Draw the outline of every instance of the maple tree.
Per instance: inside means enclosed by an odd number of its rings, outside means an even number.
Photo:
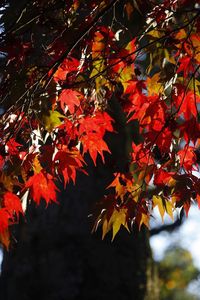
[[[94,213],[95,219],[93,232],[102,224],[102,238],[111,230],[113,240],[122,225],[130,232],[133,224],[148,226],[154,208],[158,207],[162,220],[166,213],[173,219],[174,211],[178,208],[184,209],[187,215],[192,202],[197,202],[200,207],[200,185],[198,161],[200,142],[199,111],[200,95],[200,72],[199,68],[200,56],[200,2],[183,0],[145,1],[116,0],[100,1],[45,1],[32,1],[20,10],[13,23],[8,23],[7,16],[12,13],[6,0],[2,7],[2,31],[0,35],[1,73],[0,91],[1,105],[0,134],[0,181],[1,185],[0,214],[0,240],[8,249],[9,245],[9,226],[19,221],[19,214],[23,215],[30,200],[38,204],[43,200],[48,204],[57,201],[58,186],[61,181],[65,187],[72,180],[75,184],[77,172],[87,173],[86,154],[90,156],[96,167],[99,158],[105,163],[113,155],[107,141],[106,134],[117,135],[115,120],[112,116],[111,100],[115,96],[128,126],[131,122],[138,125],[128,146],[129,162],[125,173],[113,166],[113,180],[106,189],[104,198],[100,200],[100,209]],[[132,17],[134,10],[143,16],[144,24],[135,35],[118,21],[117,16],[118,5],[122,5],[127,22],[133,22]],[[46,37],[39,46],[40,36]],[[31,12],[32,20],[27,19],[27,15]],[[108,14],[112,14],[111,20],[106,18]],[[72,31],[74,39],[70,41]]]

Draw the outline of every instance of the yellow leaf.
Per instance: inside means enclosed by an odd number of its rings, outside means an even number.
[[[112,235],[112,242],[122,225],[123,226],[129,231],[129,230],[126,219],[127,217],[127,209],[123,208],[118,210],[114,209],[109,221],[108,221],[106,217],[105,218],[103,222],[102,231],[102,239],[104,239],[105,235],[112,229],[113,234]]]
[[[198,96],[200,96],[200,81],[195,78],[192,81],[191,79],[189,83],[188,81],[188,89],[190,89],[193,93],[194,91],[194,86],[195,88],[195,94]],[[179,77],[177,81],[178,83],[183,84],[184,80],[184,78],[183,77]]]
[[[113,233],[112,237],[112,241],[113,241],[121,226],[122,225],[129,231],[126,220],[127,213],[127,209],[121,209],[118,211],[119,210],[114,210],[113,214],[110,220],[110,221],[113,225],[112,226]]]
[[[117,197],[118,195],[123,202],[124,197],[126,193],[126,189],[125,186],[124,186],[119,183],[116,187],[116,190],[115,188],[117,195]]]
[[[96,90],[97,94],[99,92],[101,87],[104,86],[108,86],[106,87],[110,88],[110,82],[105,78],[103,73],[102,72],[104,71],[105,67],[103,58],[102,58],[95,60],[93,64],[93,68],[91,74],[90,73],[90,78],[92,78],[96,77],[95,80],[96,86]]]
[[[120,198],[123,202],[124,195],[125,195],[127,191],[126,186],[121,184],[120,180],[120,176],[118,174],[114,180],[108,187],[108,188],[113,187],[115,188],[116,194],[119,198],[120,196]]]
[[[104,61],[101,57],[100,59],[98,59],[93,62],[93,68],[91,74],[90,73],[90,78],[92,78],[98,75],[99,75],[99,73],[103,72],[105,68]]]
[[[33,169],[35,174],[41,173],[39,172],[43,169],[42,168],[39,161],[37,156],[36,156],[33,161]]]
[[[129,81],[132,79],[133,79],[134,74],[134,70],[133,65],[128,66],[124,67],[120,73],[120,81],[123,86],[123,87],[125,91],[128,85],[129,85]]]
[[[168,50],[166,49],[164,49],[164,51],[165,59],[172,64],[176,64],[176,62],[174,56],[170,55]]]
[[[184,29],[180,29],[176,35],[175,38],[179,40],[181,40],[187,38],[187,34],[185,30]]]
[[[176,183],[176,180],[175,179],[171,177],[168,182],[168,186],[170,187],[174,187]]]
[[[149,35],[155,38],[160,38],[162,35],[160,31],[153,29],[155,30],[152,30],[148,32],[147,31],[147,35]]]
[[[171,198],[172,205],[175,206],[176,202],[180,200],[181,199],[177,196],[175,195],[174,194]]]
[[[198,53],[194,56],[197,61],[200,62],[200,52]]]
[[[143,213],[142,214],[141,219],[139,225],[139,229],[140,231],[141,227],[143,223],[148,229],[149,227],[149,215],[147,215]]]
[[[163,219],[165,212],[170,216],[173,221],[173,203],[168,200],[163,199],[161,196],[158,196],[154,195],[152,201],[153,199],[153,207],[158,206],[159,212],[161,216],[163,222]]]
[[[134,201],[137,202],[138,202],[138,199],[141,192],[141,185],[137,184],[130,183],[128,184],[127,185],[127,191],[131,193]]]
[[[163,200],[162,197],[154,195],[152,201],[153,199],[153,204],[154,208],[156,206],[158,206],[159,212],[161,216],[163,222],[163,218],[165,213],[165,208],[163,204]]]
[[[163,87],[162,83],[159,82],[160,77],[160,73],[157,73],[151,77],[148,77],[147,79],[147,83],[148,95],[150,96],[155,94],[159,94],[163,92]]]
[[[108,227],[108,222],[106,217],[103,222],[102,229],[102,240],[103,240],[105,236],[109,231],[110,229]]]
[[[174,219],[173,216],[173,206],[171,202],[167,200],[165,202],[166,210],[167,214],[171,217],[172,221]]]
[[[51,131],[56,127],[60,125],[63,122],[59,119],[64,118],[65,118],[65,116],[61,114],[57,111],[54,111],[50,110],[48,115],[43,116],[43,120],[45,127],[46,130]]]

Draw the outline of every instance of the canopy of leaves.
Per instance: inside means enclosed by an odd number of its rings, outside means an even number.
[[[200,180],[194,171],[198,171],[200,139],[199,113],[200,101],[200,2],[184,0],[143,1],[93,0],[86,1],[76,0],[3,1],[2,8],[0,42],[0,63],[1,67],[0,98],[1,103],[0,132],[0,182],[1,186],[0,211],[0,230],[1,240],[8,248],[9,240],[8,226],[16,222],[27,198],[39,204],[42,199],[48,204],[56,201],[57,185],[61,180],[66,186],[71,179],[75,184],[77,171],[86,172],[85,154],[89,154],[94,164],[98,163],[98,156],[105,163],[105,154],[113,156],[106,140],[106,133],[117,135],[114,118],[111,117],[111,99],[115,96],[126,121],[127,126],[133,119],[137,124],[139,130],[131,136],[139,135],[138,143],[135,138],[129,146],[129,162],[126,172],[113,169],[113,181],[107,188],[99,211],[95,212],[96,218],[94,232],[102,223],[103,237],[111,230],[114,237],[122,226],[131,231],[132,224],[149,226],[149,221],[153,208],[158,206],[161,218],[167,213],[173,219],[173,212],[178,208],[182,208],[188,213],[191,203],[196,202],[200,205]]]

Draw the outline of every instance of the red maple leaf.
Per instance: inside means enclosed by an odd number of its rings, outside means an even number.
[[[194,151],[195,151],[195,147],[190,146],[186,145],[184,148],[184,149],[178,151],[178,155],[180,159],[180,165],[182,168],[183,166],[185,170],[190,171],[195,170],[194,165],[196,165],[196,161],[197,159],[196,155]]]
[[[70,113],[73,114],[75,111],[75,106],[77,106],[77,108],[80,104],[80,100],[82,97],[81,93],[77,92],[76,90],[68,89],[64,89],[61,93],[59,98],[58,101],[60,101],[62,110],[65,112],[66,108],[68,108]]]
[[[179,73],[183,71],[184,78],[186,78],[187,77],[189,73],[194,71],[194,67],[192,63],[192,58],[190,56],[186,56],[180,59],[179,60],[180,65],[177,71],[177,73]]]
[[[174,178],[172,176],[176,173],[174,172],[168,172],[164,170],[161,168],[159,169],[155,172],[154,183],[156,185],[160,186],[164,186],[168,184],[170,180],[170,179]]]
[[[53,181],[53,176],[48,173],[43,172],[45,171],[40,171],[40,172],[30,177],[28,181],[26,182],[25,187],[30,189],[31,196],[36,203],[37,204],[39,205],[41,199],[43,199],[45,200],[47,204],[52,201],[54,202],[58,202],[56,200],[56,191],[58,191],[58,189]]]
[[[11,215],[16,214],[17,218],[19,217],[19,213],[23,213],[21,202],[19,197],[11,192],[6,192],[3,197],[4,203],[4,205],[6,209]]]
[[[76,171],[82,167],[83,165],[83,159],[79,151],[75,150],[71,151],[61,150],[62,151],[58,151],[55,156],[54,161],[58,174],[59,174],[63,175],[64,181],[64,182],[65,187],[71,178],[75,184],[76,175]]]
[[[0,156],[0,170],[2,170],[5,163],[5,160],[1,154]]]
[[[180,130],[180,136],[183,136],[187,144],[191,141],[195,144],[198,138],[200,138],[200,125],[197,120],[196,118],[192,117],[192,118],[186,121],[182,124],[179,126]]]
[[[84,135],[81,137],[81,141],[83,145],[83,154],[84,154],[88,151],[96,167],[96,161],[98,153],[101,155],[103,161],[104,163],[104,158],[103,151],[105,151],[111,153],[106,143],[101,136],[98,136],[100,135],[89,133],[91,134]]]
[[[160,132],[163,128],[165,122],[165,118],[166,106],[163,102],[159,101],[157,101],[149,104],[149,105],[146,109],[143,119],[141,121],[141,126],[146,127],[147,127],[149,131],[155,131]],[[148,97],[152,100],[151,101],[155,99],[152,97]]]
[[[73,58],[66,58],[58,69],[55,73],[54,75],[54,79],[56,82],[60,81],[64,81],[66,80],[66,76],[71,72],[77,72],[78,68],[80,64],[80,63],[77,59]],[[51,70],[50,73],[49,75],[51,75]]]
[[[132,144],[132,149],[133,151],[131,155],[132,157],[132,163],[137,163],[140,167],[144,166],[148,164],[154,164],[154,161],[152,157],[151,156],[151,151],[145,147],[143,143],[137,145],[133,143]]]
[[[177,112],[179,115],[183,114],[185,119],[188,120],[192,117],[194,116],[195,118],[197,115],[197,105],[200,101],[200,97],[198,95],[191,91],[189,91],[186,93],[184,88],[183,86],[179,84],[180,85],[176,85],[176,92],[174,92],[174,96],[173,96],[177,110]]]
[[[80,137],[79,138],[83,146],[83,154],[87,153],[88,151],[90,155],[95,165],[96,165],[96,159],[98,154],[98,152],[101,156],[104,163],[104,158],[103,151],[105,151],[110,153],[110,151],[106,143],[103,139],[105,132],[108,131],[112,132],[113,130],[112,121],[114,120],[105,112],[98,112],[93,116],[89,116],[85,118],[79,120],[80,125],[79,129],[79,133]]]
[[[156,144],[159,148],[161,152],[165,153],[170,152],[170,148],[172,141],[173,136],[173,132],[167,127],[159,131],[152,130],[144,134],[147,140],[148,143],[149,141],[152,146]]]
[[[8,153],[11,155],[15,155],[19,154],[19,150],[18,147],[22,146],[22,145],[16,142],[14,138],[11,138],[6,144],[7,150],[8,148]]]
[[[85,134],[92,133],[96,133],[102,136],[104,135],[106,131],[113,132],[113,128],[112,124],[113,120],[106,112],[97,112],[96,114],[92,116],[88,116],[81,119],[79,121],[80,126],[79,127],[79,134],[80,134],[87,133]]]
[[[9,213],[5,208],[1,208],[0,211],[0,233],[5,232],[3,231],[7,230],[9,223],[10,214]]]

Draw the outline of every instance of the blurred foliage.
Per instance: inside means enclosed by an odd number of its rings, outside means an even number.
[[[159,279],[160,289],[160,300],[198,300],[199,298],[187,291],[188,285],[194,280],[198,278],[200,271],[196,267],[193,262],[193,260],[190,252],[180,247],[176,247],[174,248],[170,248],[167,250],[163,259],[158,266]]]

